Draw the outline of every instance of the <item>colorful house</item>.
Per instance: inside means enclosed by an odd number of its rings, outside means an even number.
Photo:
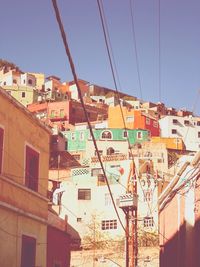
[[[11,267],[22,266],[20,267],[35,266],[46,266],[47,234],[48,203],[47,194],[49,156],[49,149],[50,131],[18,102],[4,91],[0,88],[0,100],[1,104],[0,109],[0,212],[1,216],[0,229],[0,266]]]
[[[152,137],[153,136],[159,136],[160,130],[159,132],[159,127],[158,120],[147,113],[144,113],[146,112],[140,110],[136,110],[132,108],[124,107],[125,106],[120,107],[119,105],[114,107],[109,107],[108,114],[108,127],[111,128],[125,128],[125,127],[129,129],[145,129],[150,131]],[[123,116],[122,114],[123,111]]]
[[[191,115],[189,116],[182,117],[176,116],[166,116],[160,119],[159,121],[161,132],[161,137],[174,138],[182,138],[183,141],[187,150],[194,151],[198,151],[200,148],[200,118]]]
[[[121,151],[120,146],[123,150],[125,149],[128,153],[128,144],[127,140],[128,138],[131,145],[138,143],[141,143],[148,140],[149,136],[149,132],[147,130],[137,129],[130,130],[109,128],[103,129],[93,129],[94,136],[100,147],[98,146],[100,150],[103,145],[104,149],[112,147],[113,143],[115,147],[114,151],[110,151],[111,154],[115,153],[119,153]],[[94,149],[89,129],[82,129],[84,130],[66,131],[61,132],[65,137],[67,141],[67,145],[66,149],[71,152],[82,151],[90,151],[89,154]],[[106,151],[102,152],[105,156],[107,153]],[[91,143],[91,145],[88,144]],[[91,149],[88,148],[91,147]]]
[[[70,123],[72,126],[76,123],[81,122],[85,122],[86,120],[84,113],[84,111],[80,102],[75,101],[71,100],[67,100],[63,101],[44,103],[39,103],[27,106],[29,107],[27,108],[39,118],[43,117],[43,120],[49,121],[50,126],[53,127],[58,127],[58,129],[63,130],[68,128]],[[99,108],[93,105],[85,105],[90,121],[95,121],[99,118],[102,118],[107,117],[107,109],[105,109]],[[43,115],[46,114],[46,116]]]

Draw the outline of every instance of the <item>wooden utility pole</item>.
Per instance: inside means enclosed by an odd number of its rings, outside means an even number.
[[[137,244],[137,181],[135,173],[135,166],[134,162],[132,162],[130,167],[130,171],[127,184],[127,193],[124,195],[120,196],[120,203],[119,207],[124,211],[126,218],[126,267],[136,267],[137,265],[137,253],[138,249]]]

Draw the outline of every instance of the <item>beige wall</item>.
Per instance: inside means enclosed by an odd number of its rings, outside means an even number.
[[[21,257],[21,238],[23,234],[36,238],[37,242],[36,255],[36,266],[46,267],[46,239],[48,203],[47,197],[49,159],[49,138],[50,132],[28,113],[22,106],[18,104],[8,95],[0,89],[0,127],[4,129],[4,135],[2,169],[0,176],[0,266],[7,267],[20,267]],[[39,169],[38,192],[33,191],[25,186],[25,149],[27,144],[39,153]]]
[[[47,229],[46,225],[38,222],[33,220],[20,215],[17,213],[9,211],[0,207],[1,220],[0,223],[0,266],[5,267],[21,267],[21,236],[24,234],[36,238],[36,266],[46,267],[46,229]],[[7,229],[3,232],[2,229]]]

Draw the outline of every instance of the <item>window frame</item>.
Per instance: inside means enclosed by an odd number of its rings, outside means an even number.
[[[144,217],[143,224],[144,222],[144,228],[150,228],[154,227],[154,218],[149,216],[148,217]]]
[[[101,132],[101,139],[104,140],[112,140],[113,139],[112,132],[108,130],[105,130]]]
[[[111,220],[102,220],[101,223],[101,230],[104,230],[102,231],[107,230],[116,230],[117,228],[117,220],[115,219]]]
[[[35,266],[36,262],[36,238],[26,235],[23,234],[22,236],[21,251],[21,265],[19,266],[24,267],[31,266]],[[27,248],[29,250],[32,248],[33,251],[29,251],[31,254],[32,258],[32,262],[30,262],[30,254],[28,253],[27,252]],[[29,248],[26,247],[29,246]]]
[[[91,200],[91,189],[89,188],[79,188],[78,191],[78,195],[77,199],[80,200],[85,200],[83,201],[87,200]]]
[[[143,138],[143,132],[141,131],[137,131],[137,138],[138,140],[142,140]],[[141,137],[139,137],[139,134],[141,134]]]
[[[36,192],[38,192],[39,180],[39,167],[40,155],[38,151],[28,145],[26,145],[25,148],[25,186],[32,190]],[[29,172],[31,167],[33,171],[33,174]],[[34,167],[30,164],[36,164],[36,167]],[[33,175],[36,177],[31,177]]]

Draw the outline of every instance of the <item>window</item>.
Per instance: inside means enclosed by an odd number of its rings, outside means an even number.
[[[101,138],[104,139],[112,139],[112,133],[109,131],[103,131],[101,135]]]
[[[124,130],[126,131],[123,131],[123,138],[127,138],[128,136],[128,131]]]
[[[105,193],[105,206],[110,206],[112,202],[111,199],[110,193]]]
[[[13,79],[13,84],[17,84],[17,80],[15,79]]]
[[[178,120],[176,119],[174,119],[172,120],[173,124],[177,124],[178,122]]]
[[[36,256],[36,239],[25,235],[22,235],[22,240],[21,257],[21,267],[31,267],[35,266]]]
[[[134,116],[127,116],[126,118],[126,122],[134,122]]]
[[[144,191],[144,202],[148,202],[152,201],[152,190],[148,190]]]
[[[77,218],[77,222],[82,222],[82,218]]]
[[[105,178],[104,174],[98,174],[98,185],[104,185],[106,181]]]
[[[200,138],[200,132],[198,132],[198,138]]]
[[[22,92],[22,98],[25,98],[25,92]]]
[[[111,155],[114,154],[115,150],[111,147],[110,146],[107,150],[107,155]]]
[[[3,153],[3,143],[4,135],[4,131],[1,127],[0,130],[0,173],[2,173],[2,167]]]
[[[55,117],[55,110],[51,110],[51,117]]]
[[[157,121],[153,121],[153,126],[156,128],[158,128],[158,122]]]
[[[83,141],[84,139],[84,132],[80,132],[80,141]]]
[[[64,109],[60,109],[60,117],[64,117]]]
[[[25,175],[25,185],[29,188],[35,191],[38,191],[38,183],[39,165],[39,153],[34,150],[28,146],[26,146],[26,158]]]
[[[98,151],[101,157],[103,154],[103,150],[98,150]],[[97,156],[97,153],[95,149],[95,156]]]
[[[189,125],[189,120],[184,120],[184,125]]]
[[[101,228],[102,230],[106,230],[117,229],[117,220],[102,220],[101,224]]]
[[[76,113],[76,109],[74,108],[72,108],[72,113],[75,114]]]
[[[28,84],[31,85],[33,84],[33,81],[30,79],[28,79]]]
[[[95,168],[91,170],[91,176],[99,176],[97,175],[102,174],[102,169],[100,168]]]
[[[3,85],[6,85],[6,82],[4,82]]]
[[[23,81],[24,85],[26,82],[25,78]]]
[[[150,125],[150,119],[148,118],[146,118],[146,124],[149,125]]]
[[[137,132],[137,139],[142,139],[142,132],[138,131],[140,132]]]
[[[91,200],[91,189],[78,189],[78,200]]]
[[[177,130],[176,129],[172,129],[171,133],[173,134],[177,134]]]
[[[197,121],[197,126],[200,126],[200,121]]]
[[[153,217],[145,217],[144,220],[144,227],[148,227],[146,228],[150,227],[153,227],[154,226],[154,222]]]
[[[71,140],[76,140],[75,132],[72,132],[71,135]]]

